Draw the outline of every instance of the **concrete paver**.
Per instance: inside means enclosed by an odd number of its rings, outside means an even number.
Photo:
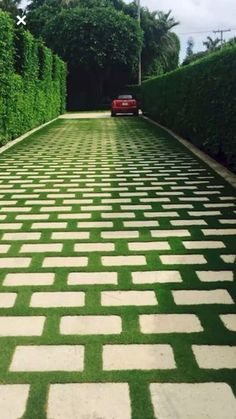
[[[105,345],[103,348],[103,366],[104,370],[142,370],[165,369],[175,369],[176,366],[172,349],[170,345],[141,345],[143,344],[136,345],[132,344],[130,345],[126,345]]]
[[[52,384],[49,389],[48,412],[47,418],[61,419],[64,418],[71,419],[80,418],[125,419],[131,419],[131,405],[129,393],[129,388],[127,383],[86,383],[80,384],[72,383],[70,384]]]
[[[230,387],[223,383],[200,383],[196,384],[186,383],[160,383],[162,384],[154,383],[150,385],[150,390],[156,418],[161,419],[173,419],[177,417],[183,418],[222,419],[226,418],[231,419],[235,418],[236,403],[235,398]]]
[[[30,389],[30,385],[26,384],[0,384],[0,419],[17,419],[23,416],[25,412]]]
[[[84,347],[76,345],[42,345],[38,346],[34,345],[30,345],[26,346],[18,346],[16,347],[10,367],[10,371],[32,372],[39,371],[82,371],[84,367]]]

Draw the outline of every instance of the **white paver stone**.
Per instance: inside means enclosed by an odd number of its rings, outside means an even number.
[[[0,254],[5,254],[9,251],[10,247],[10,245],[0,245]]]
[[[150,205],[121,205],[121,209],[124,210],[138,210],[136,211],[144,210],[148,210],[152,209],[152,206]]]
[[[176,367],[173,351],[170,345],[158,345],[152,344],[148,345],[138,344],[132,344],[128,345],[123,344],[119,345],[103,345],[103,368],[105,371],[118,370],[142,370],[165,369],[175,369]]]
[[[17,346],[14,353],[10,367],[10,371],[20,372],[53,371],[83,371],[84,367],[84,346],[80,345],[29,345],[27,346]]]
[[[222,314],[224,315],[220,315],[220,319],[221,319],[225,326],[228,330],[236,332],[236,314]]]
[[[101,237],[105,239],[119,239],[134,238],[138,238],[139,236],[139,232],[137,231],[109,231],[107,232],[103,232],[101,233]]]
[[[233,207],[235,206],[234,203],[212,203],[208,204],[204,204],[204,207],[207,208],[224,208]]]
[[[55,200],[28,200],[27,202],[26,200],[26,205],[55,205]]]
[[[95,285],[110,284],[117,285],[118,281],[117,277],[118,277],[117,273],[115,272],[73,272],[68,275],[68,285]]]
[[[102,199],[101,202],[105,204],[109,204],[112,203],[112,204],[116,203],[120,204],[125,203],[130,203],[131,201],[131,199],[127,198],[112,198],[108,199]]]
[[[6,200],[1,200],[0,203],[1,206],[5,206],[3,205],[9,206],[16,205],[17,203],[17,201],[9,200],[10,201]],[[1,207],[0,211],[3,212],[4,212],[5,208],[6,209],[8,208]]]
[[[57,199],[64,198],[74,198],[75,196],[75,194],[65,194],[67,193],[63,194],[58,193],[56,194],[48,194],[47,197],[50,198],[59,198]]]
[[[53,206],[49,207],[42,207],[40,208],[40,212],[66,212],[71,211],[72,207],[68,206]]]
[[[49,222],[45,223],[35,222],[37,223],[33,223],[31,228],[34,229],[38,230],[43,229],[66,229],[67,227],[67,223],[59,222]]]
[[[168,217],[179,217],[179,214],[176,212],[171,212],[166,211],[162,212],[144,212],[144,216],[147,218],[151,218]]]
[[[163,237],[187,237],[191,235],[189,231],[187,230],[151,230],[151,233],[152,237],[156,238]]]
[[[0,230],[17,230],[21,229],[22,225],[22,223],[0,223]],[[4,235],[5,237],[5,234]]]
[[[103,316],[96,315],[98,316],[92,315],[86,316],[80,315],[82,316],[66,316],[61,318],[60,325],[60,333],[66,335],[95,335],[99,334],[103,335],[114,334],[120,334],[122,331],[122,324],[120,316],[109,316],[101,315]]]
[[[177,283],[182,282],[182,280],[181,275],[179,271],[142,271],[138,272],[133,272],[132,275],[132,280],[134,284],[144,284],[163,283]]]
[[[150,306],[157,305],[156,295],[154,291],[102,291],[101,294],[101,305],[104,306],[142,306],[146,305]]]
[[[112,243],[84,243],[80,244],[75,244],[74,247],[74,251],[77,252],[103,252],[103,251],[107,252],[111,252],[115,250],[115,245]]]
[[[208,263],[203,255],[199,255],[193,254],[195,255],[164,255],[160,256],[161,262],[164,264],[191,264],[203,264]]]
[[[168,198],[160,197],[158,198],[141,198],[140,201],[141,202],[155,203],[160,202],[170,202],[170,199]],[[151,207],[151,205],[149,209],[153,209]],[[157,188],[152,188],[155,189]],[[147,207],[146,209],[148,209]]]
[[[108,219],[130,219],[135,218],[135,214],[131,212],[113,212],[111,213],[103,213],[101,214],[101,218]]]
[[[86,198],[98,198],[111,197],[111,193],[83,193],[83,197]]]
[[[236,255],[230,254],[228,255],[222,255],[220,256],[222,260],[226,263],[235,263],[236,261]]]
[[[48,220],[48,219],[50,215],[48,214],[33,214],[21,215],[21,214],[16,216],[16,220],[29,221],[34,220],[32,221],[43,220]]]
[[[131,405],[129,393],[129,387],[127,383],[71,383],[67,384],[52,384],[49,389],[48,406],[47,419],[77,419],[91,419],[131,419]]]
[[[207,216],[214,216],[221,215],[221,212],[219,211],[190,211],[187,213],[191,216],[197,216],[195,217],[204,216],[202,217]]]
[[[45,320],[45,316],[0,316],[0,336],[42,336],[43,330]]]
[[[33,293],[30,303],[30,307],[43,307],[47,308],[58,307],[81,307],[85,305],[85,292],[79,292],[73,291],[75,292],[41,292]]]
[[[155,419],[175,419],[179,418],[184,419],[234,419],[236,410],[236,400],[230,386],[227,383],[210,382],[206,383],[154,383],[150,385],[151,398],[154,409]]]
[[[45,244],[41,243],[43,244],[26,244],[22,245],[20,249],[20,253],[40,253],[57,252],[61,252],[63,247],[63,244],[59,243],[52,244],[50,243]]]
[[[30,389],[30,384],[0,384],[0,419],[17,419],[22,418],[25,412]]]
[[[17,295],[16,293],[0,293],[0,308],[9,308],[14,306]]]
[[[121,197],[138,197],[147,196],[147,192],[120,192],[119,195]],[[123,190],[128,190],[128,188],[120,188]]]
[[[209,304],[233,304],[234,302],[231,297],[227,290],[221,289],[217,289],[215,290],[180,290],[172,291],[172,293],[175,303],[179,305],[188,305]]]
[[[221,219],[218,221],[222,224],[234,224],[232,225],[236,224],[236,219]]]
[[[112,206],[104,205],[96,205],[92,206],[81,206],[81,211],[112,211]]]
[[[78,222],[77,225],[78,228],[111,228],[113,227],[113,222],[105,222],[107,221],[101,222],[92,221],[90,222]]]
[[[174,226],[188,226],[203,225],[207,225],[206,221],[201,219],[197,220],[171,220],[170,223]]]
[[[5,278],[3,282],[4,287],[5,286],[36,286],[47,285],[51,285],[54,283],[55,275],[54,273],[8,273]]]
[[[70,214],[58,214],[58,219],[63,220],[75,220],[86,219],[90,219],[92,215],[89,213],[72,213]]]
[[[236,346],[228,346],[206,345],[192,345],[192,349],[197,362],[200,368],[211,369],[224,369],[222,368],[235,369],[236,367]]]
[[[182,242],[185,248],[188,249],[213,249],[224,248],[226,247],[224,243],[221,241],[207,241],[201,240],[203,241],[184,241]]]
[[[7,213],[27,213],[31,211],[33,209],[30,207],[2,207],[1,210],[2,212]]]
[[[56,240],[85,240],[83,239],[88,240],[90,237],[90,233],[88,232],[55,232],[51,234],[51,239]]]
[[[31,258],[17,258],[11,257],[13,258],[8,257],[10,258],[0,258],[0,269],[3,268],[3,269],[8,268],[27,268],[29,267],[31,262]]]
[[[43,263],[43,267],[82,267],[87,266],[88,262],[88,258],[86,257],[45,257]]]
[[[41,236],[41,233],[21,232],[23,233],[5,233],[2,240],[13,241],[30,241],[39,240]]]
[[[136,255],[132,256],[103,256],[101,259],[103,267],[104,266],[125,266],[146,265],[146,260],[145,256],[139,256]]]
[[[236,235],[236,229],[230,228],[232,229],[202,229],[202,233],[206,236],[213,235]]]
[[[201,282],[212,282],[229,281],[233,281],[234,278],[233,273],[232,271],[196,271],[196,273]]]
[[[162,250],[170,250],[170,246],[168,242],[161,241],[157,241],[155,242],[132,242],[128,244],[128,247],[130,251],[143,251]]]
[[[16,193],[22,193],[26,192],[26,189],[1,189],[3,188],[3,184],[0,188],[0,193],[11,193],[9,194]]]
[[[139,318],[140,328],[141,332],[146,334],[165,333],[192,333],[204,331],[197,316],[193,314],[152,314],[150,315],[140,315]]]
[[[64,201],[63,199],[63,204],[92,204],[93,202],[93,200],[91,199],[65,199]]]
[[[155,221],[125,221],[124,223],[124,227],[127,228],[131,227],[142,228],[157,227],[159,226],[159,222],[154,220]]]

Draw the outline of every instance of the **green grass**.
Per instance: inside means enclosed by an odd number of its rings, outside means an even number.
[[[207,290],[214,289],[227,289],[234,301],[236,297],[235,282],[201,283],[197,277],[195,270],[233,270],[233,265],[224,263],[220,258],[221,254],[235,253],[235,240],[232,236],[206,237],[201,233],[201,228],[229,228],[233,226],[220,225],[218,218],[235,218],[234,207],[218,209],[223,214],[219,217],[198,217],[207,220],[208,226],[185,227],[192,233],[190,238],[159,238],[170,243],[171,251],[158,251],[136,252],[146,256],[147,265],[142,267],[103,267],[100,259],[104,252],[88,253],[89,265],[85,268],[42,268],[43,254],[32,254],[32,263],[28,269],[0,269],[0,292],[18,292],[18,297],[13,309],[0,309],[0,315],[43,315],[47,317],[43,334],[39,337],[0,337],[0,383],[31,383],[30,395],[24,419],[45,419],[45,408],[47,401],[47,393],[50,383],[87,382],[129,382],[132,403],[132,419],[155,419],[149,393],[148,385],[152,382],[227,382],[236,394],[236,370],[203,370],[198,367],[191,349],[192,344],[236,345],[235,333],[228,331],[219,319],[219,314],[228,313],[236,313],[235,305],[212,305],[176,306],[170,291],[181,289]],[[0,158],[0,170],[3,175],[6,169],[1,166],[8,159],[15,159],[14,163],[9,161],[9,170],[13,169],[21,159],[25,159],[25,165],[35,159],[34,166],[44,166],[38,170],[40,174],[52,170],[53,160],[57,166],[57,173],[49,175],[55,179],[67,157],[74,160],[63,170],[67,171],[78,164],[81,158],[84,162],[84,171],[91,155],[91,147],[98,144],[95,156],[97,168],[106,151],[110,163],[114,162],[113,149],[115,143],[118,157],[117,163],[126,168],[130,163],[124,156],[130,153],[132,159],[133,152],[138,152],[145,158],[144,163],[154,156],[169,171],[169,166],[164,164],[172,162],[176,156],[193,158],[194,167],[208,170],[199,176],[213,176],[208,185],[223,185],[222,196],[231,196],[235,194],[233,188],[188,150],[163,130],[156,127],[141,119],[133,118],[119,118],[98,120],[59,120],[46,127],[4,153]],[[9,372],[9,367],[16,345],[85,344],[85,367],[82,373],[51,372],[45,373],[17,373]],[[168,343],[173,347],[177,368],[173,370],[129,371],[120,371],[106,372],[102,370],[102,345],[108,343],[130,344],[135,343]],[[62,336],[59,332],[60,316],[76,314],[116,314],[122,316],[123,330],[122,335],[99,336]],[[151,313],[192,313],[198,315],[205,332],[186,334],[165,334],[143,335],[139,330],[138,315]],[[158,306],[122,307],[101,307],[100,302],[100,291],[105,290],[154,290],[157,294]],[[86,291],[86,306],[78,308],[29,308],[31,293],[38,291],[59,291]],[[8,271],[13,272],[55,272],[56,278],[53,286],[2,287],[2,282]],[[67,286],[67,278],[68,272],[83,271],[106,271],[118,271],[118,286],[111,285]],[[183,283],[134,285],[131,280],[131,272],[142,270],[179,270],[183,279]],[[163,265],[160,260],[160,254],[205,254],[207,265],[173,266]],[[116,252],[105,253],[110,255],[135,254],[128,249],[127,239],[110,240],[101,239],[100,234],[103,229],[91,229],[91,238],[82,242],[115,242]],[[221,240],[226,244],[226,249],[204,250],[185,250],[182,240]],[[63,242],[63,253],[49,256],[76,256],[73,247],[76,240],[50,240],[51,230],[42,230],[41,243],[55,242]],[[22,242],[12,242],[11,249],[5,257],[30,256],[19,253]],[[23,222],[22,231],[30,231],[32,221],[15,221],[15,214],[8,214],[6,219],[0,222]],[[154,241],[148,228],[140,228],[140,237],[129,241]],[[160,227],[150,229],[175,229],[169,222],[174,218],[164,217],[158,219]],[[77,220],[65,220],[68,224],[66,231],[77,231]],[[177,219],[190,219],[187,209],[176,209],[180,215]],[[114,230],[124,230],[122,220],[114,219]],[[195,201],[192,210],[199,211],[204,209],[203,202]],[[153,211],[164,211],[161,203],[150,203]],[[218,195],[209,195],[209,203],[220,203]],[[91,221],[101,220],[100,212],[93,211]],[[50,213],[50,218],[44,222],[59,221],[56,213]],[[136,211],[136,220],[147,220],[141,211]],[[40,205],[33,205],[30,214],[40,213]],[[112,204],[114,213],[121,211],[120,204]],[[75,213],[80,212],[80,205],[74,204],[71,211]],[[161,173],[157,167],[155,173],[160,181],[165,181],[164,176],[159,177]],[[179,201],[177,196],[171,196],[171,203],[185,203]],[[101,198],[93,198],[93,205],[101,205]],[[27,199],[19,199],[17,203],[19,207],[24,206]],[[192,190],[184,190],[186,198],[194,195]],[[140,204],[139,197],[132,197],[132,204]],[[110,140],[112,145],[101,154],[102,149]],[[119,198],[119,191],[111,192],[113,198]],[[47,199],[47,192],[42,192],[39,199]],[[63,198],[58,198],[55,205],[63,205]],[[176,186],[186,186],[183,180],[179,180]],[[199,190],[207,190],[205,184],[199,184]],[[155,197],[155,191],[148,191],[148,197]],[[10,200],[12,194],[6,193],[3,199]],[[51,184],[45,179],[46,188],[54,188]],[[186,180],[199,180],[197,174]],[[59,193],[67,193],[67,188],[62,187]],[[75,192],[77,198],[82,198],[82,192]],[[21,180],[27,179],[28,174],[21,174]],[[170,191],[170,186],[163,186],[163,191]],[[4,234],[0,230],[0,243],[6,243],[1,240]],[[135,187],[129,186],[129,192],[135,192]],[[95,192],[101,192],[101,187],[95,187]],[[118,187],[118,182],[111,182],[114,187]],[[48,158],[48,162],[42,162],[42,158]],[[144,185],[149,186],[148,178]],[[38,180],[34,179],[33,183],[38,184]],[[0,186],[7,184],[6,179]],[[173,162],[173,166],[181,164]],[[66,177],[64,182],[70,183]],[[26,193],[31,193],[28,187]],[[186,173],[187,168],[181,170]],[[97,182],[103,181],[99,177]]]

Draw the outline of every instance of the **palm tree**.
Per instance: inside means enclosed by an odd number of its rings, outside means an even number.
[[[179,46],[177,37],[170,30],[179,25],[179,22],[175,21],[175,20],[171,15],[172,11],[170,9],[169,12],[165,13],[161,11],[157,12],[156,17],[157,17],[156,21],[156,25],[157,33],[159,40],[159,44],[158,53],[160,61],[162,62],[164,67],[169,68],[170,64],[170,59],[173,55],[178,54],[179,50]]]
[[[218,46],[221,41],[219,38],[213,39],[209,36],[208,36],[206,41],[203,42],[203,44],[206,48],[208,52],[212,52],[216,50]]]
[[[164,33],[170,30],[174,27],[180,24],[178,23],[180,22],[176,22],[174,18],[170,16],[172,12],[170,9],[167,13],[165,13],[161,11],[156,12],[158,25],[163,32]]]
[[[173,69],[173,62],[178,63],[179,48],[180,48],[178,37],[170,30],[179,24],[171,15],[171,10],[167,13],[159,11],[150,12],[149,9],[141,8],[141,25],[144,32],[144,38],[142,54],[142,64],[143,74],[150,76],[160,74],[169,70],[169,68]],[[137,3],[130,3],[135,6]]]

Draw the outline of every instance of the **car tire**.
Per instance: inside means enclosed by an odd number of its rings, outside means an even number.
[[[139,116],[139,111],[137,110],[132,114],[135,116]]]
[[[116,114],[113,110],[111,113],[111,117],[115,117],[116,115]]]

